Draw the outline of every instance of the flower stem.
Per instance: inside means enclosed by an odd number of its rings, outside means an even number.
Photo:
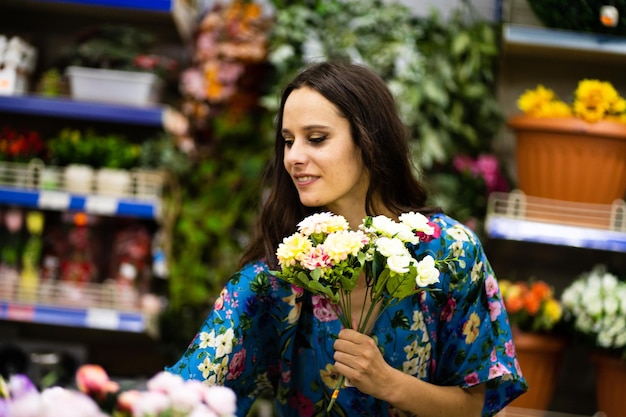
[[[339,394],[339,392],[343,384],[344,384],[345,378],[343,375],[341,375],[337,385],[333,392],[331,396],[331,399],[325,413],[329,413],[337,399]]]

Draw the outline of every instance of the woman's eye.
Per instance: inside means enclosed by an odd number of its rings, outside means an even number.
[[[310,137],[309,140],[310,142],[315,143],[320,143],[327,139],[327,135],[322,135],[324,136],[320,136]]]

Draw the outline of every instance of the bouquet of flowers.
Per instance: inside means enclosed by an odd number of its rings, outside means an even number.
[[[566,322],[571,324],[576,332],[590,339],[596,347],[616,352],[626,358],[626,283],[607,271],[605,265],[598,265],[588,272],[581,275],[564,290],[561,299],[564,309],[564,317]]]
[[[233,391],[226,387],[218,386],[208,386],[199,381],[185,381],[180,376],[165,372],[160,372],[147,381],[147,390],[141,391],[134,389],[122,391],[118,383],[110,380],[105,370],[98,365],[87,364],[80,367],[76,375],[77,390],[56,386],[47,388],[39,392],[32,382],[24,375],[12,375],[7,382],[0,378],[0,417],[54,417],[58,416],[73,417],[229,417],[236,415],[236,397]]]
[[[626,101],[617,91],[610,82],[602,81],[595,79],[584,79],[579,82],[574,94],[574,99],[571,105],[558,98],[553,90],[546,88],[542,85],[538,85],[535,90],[527,90],[520,96],[517,103],[520,110],[533,117],[576,117],[591,123],[607,120],[626,123]]]
[[[529,283],[522,281],[513,282],[503,279],[500,283],[500,288],[504,302],[511,324],[518,327],[521,331],[540,332],[546,332],[551,331],[554,327],[562,318],[562,307],[560,302],[555,298],[553,288],[543,280],[536,280]]]
[[[364,273],[367,285],[365,296],[372,301],[367,312],[361,311],[356,330],[364,332],[378,306],[381,310],[417,292],[433,289],[427,287],[438,282],[440,273],[438,267],[449,259],[437,260],[426,254],[417,259],[412,256],[411,248],[423,241],[429,241],[440,235],[439,226],[420,213],[409,212],[401,215],[398,222],[384,216],[366,217],[358,230],[350,230],[347,220],[342,216],[324,212],[311,215],[298,224],[297,232],[283,240],[276,253],[281,270],[272,272],[278,277],[307,290],[314,295],[320,295],[326,298],[345,328],[352,328],[351,293],[356,287],[359,276]],[[344,382],[341,377],[327,410],[331,409]]]

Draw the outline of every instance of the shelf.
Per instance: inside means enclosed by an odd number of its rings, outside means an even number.
[[[126,21],[145,21],[157,23],[169,22],[176,31],[181,39],[185,41],[191,40],[198,13],[197,7],[190,5],[194,2],[180,0],[2,0],[6,5],[17,10],[27,11],[33,15],[46,16],[50,19],[50,13],[57,14],[52,20],[58,17],[63,18],[70,14],[87,16],[92,15],[100,16],[103,20],[116,18]]]
[[[490,197],[488,212],[486,217],[485,228],[488,235],[493,238],[541,243],[618,252],[626,252],[626,202],[619,200],[612,205],[601,205],[565,202],[526,196],[517,191],[509,194],[494,193]]]
[[[18,189],[0,186],[0,201],[4,205],[14,205],[26,208],[63,211],[67,210],[80,211],[95,215],[124,216],[151,219],[158,219],[160,215],[160,204],[156,201],[145,201],[101,195],[81,195],[58,191]]]
[[[5,300],[0,300],[0,319],[5,320],[74,327],[90,328],[137,333],[147,333],[154,334],[155,330],[151,317],[141,312],[128,312],[99,308],[77,308],[23,303]]]
[[[163,114],[167,110],[163,107],[138,107],[79,101],[63,98],[48,98],[33,96],[0,96],[0,112],[70,119],[116,123],[162,128]]]
[[[597,58],[602,58],[606,60],[623,61],[626,56],[626,38],[618,36],[569,31],[535,26],[525,26],[506,23],[503,27],[503,41],[505,53],[541,55],[548,55],[554,57],[573,57],[582,59]]]

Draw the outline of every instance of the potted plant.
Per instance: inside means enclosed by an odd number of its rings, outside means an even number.
[[[501,292],[513,331],[513,338],[518,359],[523,373],[529,385],[529,391],[511,404],[518,407],[543,410],[547,409],[553,395],[560,369],[563,354],[567,345],[567,340],[560,335],[557,326],[560,322],[562,317],[562,307],[560,301],[555,297],[553,288],[543,280],[515,281],[501,280],[500,285]]]
[[[48,141],[48,146],[52,162],[59,166],[65,167],[64,174],[65,186],[69,191],[81,193],[89,193],[93,190],[99,193],[114,195],[127,195],[131,182],[131,178],[128,170],[140,164],[141,145],[132,143],[122,136],[114,134],[100,134],[90,129],[83,131],[72,129],[63,129],[59,134]]]
[[[507,121],[516,134],[517,148],[518,187],[527,195],[551,199],[585,203],[610,204],[615,200],[624,198],[626,179],[626,102],[609,82],[593,79],[583,79],[578,83],[572,104],[560,100],[552,90],[540,85],[533,90],[527,90],[519,97],[517,105],[523,114],[514,116]]]
[[[563,291],[561,298],[564,310],[564,320],[583,341],[593,349],[591,358],[596,370],[596,399],[598,409],[610,416],[624,415],[624,388],[626,384],[626,283],[607,270],[606,265],[598,265],[591,270],[582,274]]]
[[[177,60],[153,52],[155,40],[151,33],[134,27],[115,25],[103,25],[82,33],[67,53],[67,64],[66,72],[69,79],[72,97],[76,99],[135,105],[151,105],[160,102],[163,87],[166,82],[176,78],[178,66]]]

